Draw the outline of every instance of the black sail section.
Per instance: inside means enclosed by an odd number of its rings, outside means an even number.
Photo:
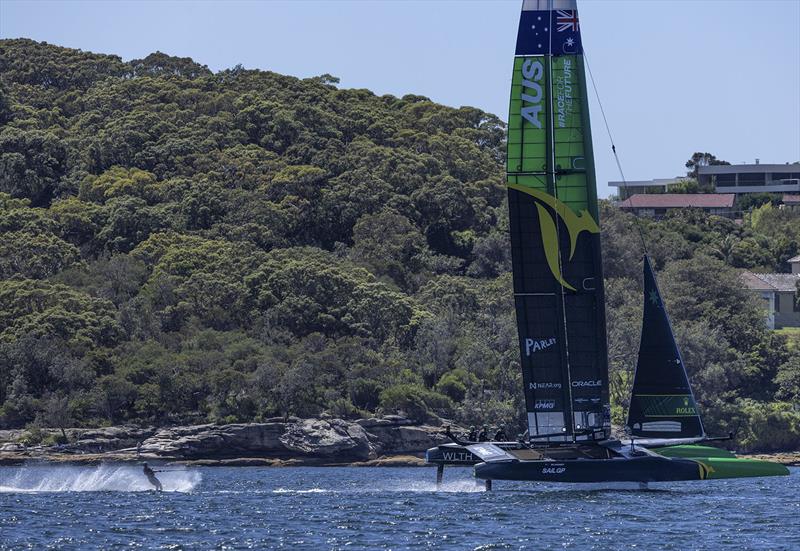
[[[509,199],[513,279],[522,368],[530,435],[567,436],[572,434],[571,425],[566,421],[570,416],[569,379],[566,369],[565,329],[563,322],[563,300],[559,286],[548,268],[540,228],[540,217],[545,216],[545,223],[553,223],[549,212],[540,212],[537,201],[526,193],[509,188]]]
[[[520,22],[512,83],[508,131],[507,183],[509,188],[510,228],[516,313],[530,437],[558,441],[605,439],[610,431],[606,334],[596,190],[579,24],[574,0],[525,0]]]
[[[644,310],[640,345],[627,424],[633,436],[649,438],[693,438],[705,435],[681,355],[674,338],[669,319],[660,295],[649,258],[644,256]]]

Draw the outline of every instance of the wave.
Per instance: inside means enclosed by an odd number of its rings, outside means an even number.
[[[28,465],[16,468],[0,470],[0,493],[61,492],[83,492],[102,491],[137,492],[153,490],[141,468],[135,465],[103,464],[96,466],[56,465]],[[200,484],[202,477],[199,472],[186,469],[170,467],[156,475],[163,485],[163,490],[170,492],[190,492]],[[153,466],[157,472],[159,467]]]
[[[272,489],[272,493],[279,494],[302,494],[325,493],[329,493],[333,491],[331,490],[320,488],[303,489],[299,490],[296,489],[278,488],[273,490]]]

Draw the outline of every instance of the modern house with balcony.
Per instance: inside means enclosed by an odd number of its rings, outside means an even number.
[[[757,164],[725,165],[704,166],[698,167],[698,182],[701,186],[710,184],[717,193],[731,193],[735,194],[752,193],[778,193],[795,194],[800,193],[800,165],[794,164]]]
[[[617,196],[623,201],[634,195],[657,194],[669,193],[672,187],[688,179],[680,176],[673,178],[665,178],[649,180],[633,181],[608,181],[609,186],[618,188]]]
[[[800,164],[762,164],[758,163],[753,164],[698,166],[698,182],[703,189],[713,189],[715,193],[729,194],[762,193],[800,194]],[[658,194],[669,193],[671,188],[687,179],[685,176],[681,177],[634,181],[609,181],[608,185],[619,190],[617,194],[623,201],[636,194]]]

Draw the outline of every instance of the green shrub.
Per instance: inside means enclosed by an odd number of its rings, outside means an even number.
[[[380,393],[380,405],[385,410],[400,413],[417,422],[423,422],[431,418],[433,414],[442,415],[450,414],[453,409],[452,401],[448,397],[415,384],[402,384],[390,387]]]
[[[335,417],[345,419],[355,419],[367,416],[369,413],[359,409],[347,398],[340,398],[331,402],[328,409],[330,414]]]
[[[43,443],[48,435],[45,431],[38,427],[29,427],[26,431],[18,440],[18,442],[26,446],[35,446]]]
[[[477,378],[472,374],[468,373],[463,369],[456,369],[443,374],[436,386],[436,391],[447,396],[455,402],[462,402],[466,396],[468,389],[477,383]]]
[[[383,389],[383,385],[374,380],[362,378],[352,380],[349,386],[349,394],[351,404],[358,408],[369,411],[374,411],[379,404],[380,394]]]

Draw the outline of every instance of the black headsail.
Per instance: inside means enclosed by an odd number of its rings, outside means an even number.
[[[509,189],[510,226],[516,310],[529,430],[532,439],[559,441],[605,439],[610,429],[606,332],[594,166],[580,32],[575,0],[525,0],[520,22],[512,83],[508,132],[507,180]]]
[[[634,437],[679,439],[688,438],[703,438],[705,434],[680,352],[675,342],[668,315],[662,301],[649,258],[644,256],[644,307],[641,339],[627,425]]]

